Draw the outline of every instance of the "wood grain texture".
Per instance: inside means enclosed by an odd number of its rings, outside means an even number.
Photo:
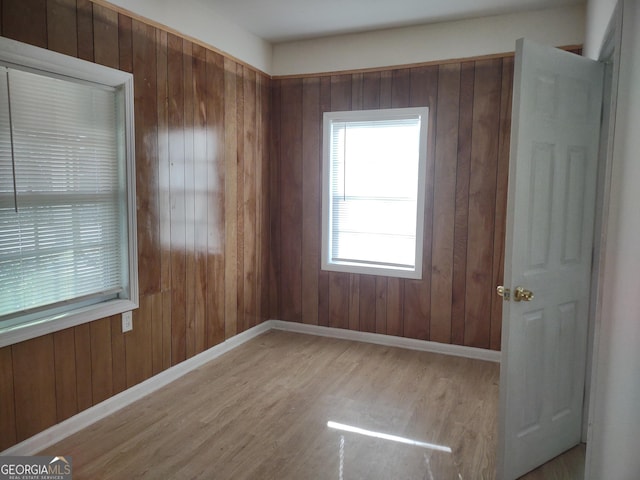
[[[288,80],[283,82],[281,93],[281,129],[291,134],[281,137],[280,146],[280,178],[278,183],[280,190],[280,262],[281,315],[284,320],[302,322],[302,166],[302,124],[300,116],[302,115],[302,80]]]
[[[95,62],[113,68],[118,68],[119,64],[118,31],[118,16],[116,12],[110,9],[94,3],[93,8],[93,18],[94,52]]]
[[[207,346],[212,346],[224,341],[225,337],[225,153],[224,146],[225,142],[224,111],[225,82],[224,59],[220,54],[207,50],[206,55],[206,97],[207,159],[207,268],[207,320],[206,324]]]
[[[134,79],[135,134],[137,217],[137,236],[139,264],[139,290],[141,295],[147,295],[160,291],[159,223],[158,214],[157,133],[157,117],[156,78],[157,74],[156,65],[155,30],[139,21],[133,21],[132,26],[133,67]]]
[[[237,273],[238,251],[238,221],[237,212],[239,199],[238,194],[238,180],[239,176],[237,160],[238,151],[237,104],[237,65],[229,59],[224,59],[224,127],[225,137],[224,141],[225,151],[225,265],[225,339],[237,334],[237,325],[238,313],[237,309],[238,289]]]
[[[120,314],[0,350],[0,424],[3,449],[20,440],[120,392],[241,331],[272,316],[265,291],[270,289],[271,204],[270,157],[271,79],[213,51],[109,7],[86,0],[2,0],[0,10],[3,35],[134,73],[140,308],[134,311],[134,331],[122,334]],[[39,376],[51,371],[50,379],[35,388],[25,374],[25,368],[36,368]],[[246,321],[238,326],[238,311]],[[16,371],[14,350],[19,352]],[[242,252],[242,263],[238,263],[238,251]]]
[[[78,411],[85,410],[93,405],[92,371],[91,362],[91,353],[90,324],[85,324],[74,327],[74,338],[76,369],[76,376],[77,382],[76,386],[78,407]]]
[[[57,419],[55,389],[55,372],[54,363],[50,360],[54,359],[54,344],[52,335],[47,335],[16,344],[11,346],[14,384],[16,440],[21,441],[47,428],[56,423]]]
[[[21,0],[17,1],[3,1],[2,6],[2,32],[3,36],[40,47],[47,48],[48,39],[47,36],[47,0]]]
[[[207,249],[208,233],[208,196],[207,192],[208,184],[207,140],[206,129],[207,115],[206,104],[206,49],[194,43],[192,49],[193,61],[193,129],[194,133],[193,150],[194,168],[193,166],[194,210],[193,218],[194,226],[194,238],[193,247],[195,252],[194,259],[195,263],[194,280],[194,313],[195,335],[194,350],[196,354],[205,350],[207,342],[206,323],[208,259]]]
[[[8,346],[0,349],[0,399],[3,399],[0,403],[0,450],[4,450],[17,442],[15,414],[14,377],[12,353],[12,347]]]
[[[106,318],[90,323],[90,330],[91,363],[92,379],[92,403],[96,404],[108,398],[113,395],[112,349],[111,334],[111,325],[110,318]]]
[[[489,479],[495,476],[496,427],[499,366],[493,363],[347,341],[282,332],[270,332],[255,339],[113,415],[45,450],[44,454],[65,451],[74,458],[74,474],[80,478],[209,478],[232,479],[336,479],[341,465],[345,478],[393,479],[398,478]],[[398,443],[326,427],[331,421],[450,448],[449,452]]]
[[[195,209],[194,146],[194,95],[192,42],[184,40],[182,45],[183,79],[184,95],[183,99],[184,145],[184,210],[184,222],[185,242],[184,246],[185,258],[185,332],[186,358],[190,358],[195,355],[196,351],[195,283],[196,279],[195,248]]]
[[[500,348],[500,304],[491,299],[495,280],[500,279],[504,245],[500,237],[504,213],[512,64],[509,58],[383,70],[281,80],[270,79],[226,57],[110,8],[87,0],[1,0],[0,22],[4,36],[57,50],[133,73],[136,93],[137,171],[141,307],[135,312],[134,331],[122,334],[120,315],[28,342],[29,356],[21,343],[0,351],[12,361],[0,368],[0,425],[8,429],[2,440],[5,447],[187,358],[187,318],[193,319],[189,332],[189,356],[270,317],[462,344]],[[321,118],[324,111],[391,107],[426,104],[431,109],[425,223],[424,279],[415,281],[364,275],[330,274],[320,269]],[[26,368],[53,373],[35,390],[23,374]],[[457,141],[437,130],[441,123],[448,124]],[[481,213],[482,229],[469,211]],[[487,278],[476,275],[486,265]],[[193,291],[187,293],[188,273]],[[454,81],[459,68],[459,87]]]
[[[463,62],[461,67],[459,114],[458,149],[456,173],[456,186],[454,230],[452,313],[451,314],[452,330],[451,335],[453,344],[463,345],[465,341],[465,315],[467,258],[470,166],[475,71],[473,62]]]
[[[500,313],[492,298],[494,281],[499,278],[504,245],[500,237],[506,199],[504,165],[509,157],[504,154],[509,133],[507,98],[510,94],[513,65],[498,57],[479,61],[453,62],[427,66],[314,77],[277,79],[273,83],[274,98],[278,98],[272,145],[279,146],[271,151],[281,180],[275,184],[287,197],[273,204],[272,211],[278,222],[278,237],[272,238],[274,274],[278,280],[281,308],[272,309],[284,320],[300,321],[291,311],[291,302],[299,297],[301,262],[304,311],[313,316],[309,322],[315,323],[315,298],[318,324],[448,343],[497,348],[500,336]],[[313,240],[313,230],[320,224],[321,176],[314,178],[316,171],[322,173],[321,135],[316,146],[314,131],[307,130],[312,110],[331,111],[401,107],[406,106],[428,106],[429,118],[423,250],[423,279],[408,280],[378,276],[345,274],[316,270],[321,238]],[[292,205],[291,191],[300,192],[290,178],[301,167],[303,171],[302,216]],[[297,251],[302,228],[302,252]],[[300,93],[302,81],[302,109],[298,106]]]
[[[509,163],[510,151],[510,140],[514,63],[514,58],[504,58],[502,66],[502,79],[500,121],[499,144],[496,187],[496,197],[494,247],[492,286],[504,285],[504,258],[506,227],[506,217]],[[491,298],[491,320],[490,349],[500,350],[501,346],[502,316],[502,298],[494,294]]]
[[[320,267],[321,232],[320,218],[321,206],[321,160],[320,155],[321,147],[322,115],[320,111],[320,80],[315,78],[303,80],[302,127],[302,222],[302,260],[305,267],[302,273],[302,322],[310,324],[318,325],[318,275]]]
[[[496,175],[497,169],[502,66],[501,58],[476,62],[475,75],[469,194],[467,268],[465,311],[465,345],[489,349],[490,343],[491,304],[495,288],[492,282],[496,192]]]
[[[78,412],[77,392],[76,388],[77,382],[76,367],[75,344],[75,336],[73,327],[57,332],[53,335],[54,345],[55,383],[57,421],[60,422],[70,417]]]
[[[47,47],[51,50],[75,57],[78,53],[77,20],[76,0],[47,0],[46,12],[47,14]]]
[[[78,57],[84,60],[90,61],[94,61],[94,42],[93,3],[89,0],[76,0],[77,10],[77,41]],[[130,38],[130,27],[131,23],[129,18],[128,26],[129,40]],[[131,72],[131,67],[127,71]],[[120,35],[119,40],[120,43]]]
[[[431,340],[451,344],[452,317],[453,263],[454,230],[455,224],[452,220],[455,216],[456,170],[457,164],[460,90],[460,64],[440,66],[438,82],[438,102],[436,126],[436,144],[434,178],[438,180],[434,183],[433,206],[433,221],[431,287]]]

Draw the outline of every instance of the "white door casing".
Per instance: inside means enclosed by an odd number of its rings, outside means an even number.
[[[501,369],[497,475],[504,480],[517,478],[579,443],[581,435],[584,388],[597,164],[602,95],[603,66],[599,63],[570,53],[538,45],[523,39],[517,41],[516,53],[505,254],[504,286],[511,290],[511,299],[503,303],[502,358]],[[534,293],[531,301],[514,302],[514,292],[518,285]]]

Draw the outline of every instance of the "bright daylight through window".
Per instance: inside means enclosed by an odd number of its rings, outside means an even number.
[[[340,112],[328,112],[324,114],[323,137],[323,219],[322,268],[326,270],[410,278],[421,278],[425,172],[428,108],[393,109]]]
[[[0,346],[81,323],[116,314],[137,307],[137,272],[135,238],[135,207],[133,186],[132,103],[132,76],[128,74],[1,38],[0,51]]]

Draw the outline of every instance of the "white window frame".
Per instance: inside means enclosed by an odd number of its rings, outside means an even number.
[[[40,316],[25,315],[25,322],[14,322],[4,327],[0,324],[0,347],[9,345],[71,327],[135,309],[139,306],[137,255],[136,199],[135,186],[135,155],[134,136],[133,75],[128,73],[5,38],[0,36],[0,65],[44,73],[48,75],[90,82],[121,89],[124,99],[124,131],[125,139],[127,202],[126,206],[128,235],[128,286],[119,298],[106,301],[92,305],[79,307],[60,313],[43,311]]]
[[[332,112],[325,112],[323,116],[323,147],[322,156],[323,160],[322,181],[322,235],[321,270],[360,274],[364,274],[411,279],[422,279],[422,272],[426,170],[426,162],[429,112],[428,107],[402,108]],[[410,116],[416,116],[420,118],[420,128],[417,203],[415,265],[414,269],[398,268],[382,265],[331,261],[332,216],[331,191],[332,168],[331,161],[331,129],[333,123],[387,120],[397,118],[406,118]]]

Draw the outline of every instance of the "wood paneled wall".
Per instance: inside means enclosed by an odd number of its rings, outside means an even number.
[[[0,451],[265,320],[268,312],[269,231],[269,138],[270,78],[208,49],[87,0],[1,0],[0,35],[133,73],[135,85],[136,156],[140,308],[134,312],[134,330],[123,335],[119,316],[106,318],[0,349]]]
[[[492,349],[500,349],[501,321],[501,299],[494,294],[495,288],[502,281],[513,67],[513,57],[496,58],[420,67],[327,76],[277,79],[273,81],[272,117],[274,134],[272,140],[272,252],[275,282],[270,292],[272,309],[284,320]],[[423,264],[423,279],[418,281],[376,276],[327,272],[320,269],[321,227],[322,113],[328,111],[399,107],[429,106],[429,123]]]

